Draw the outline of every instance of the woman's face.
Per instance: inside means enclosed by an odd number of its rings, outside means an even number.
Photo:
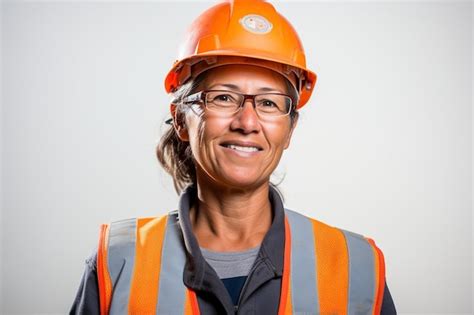
[[[177,130],[182,141],[189,141],[197,167],[197,177],[230,188],[255,188],[268,182],[271,174],[277,166],[284,150],[289,146],[290,140],[296,121],[291,124],[289,115],[269,118],[260,118],[254,108],[251,100],[246,100],[241,110],[233,114],[223,114],[201,108],[187,111],[185,118],[185,128]],[[266,92],[288,93],[286,89],[285,78],[272,70],[250,65],[228,65],[211,69],[206,73],[206,77],[197,91],[214,89],[234,91],[246,94],[256,94]]]

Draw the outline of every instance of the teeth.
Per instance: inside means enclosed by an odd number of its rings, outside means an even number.
[[[246,147],[234,145],[233,145],[230,144],[225,146],[234,150],[245,152],[255,152],[259,150],[258,148],[254,147]]]

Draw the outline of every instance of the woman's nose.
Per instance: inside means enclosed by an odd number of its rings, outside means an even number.
[[[238,130],[246,134],[254,132],[259,132],[261,127],[259,118],[255,108],[254,109],[253,100],[247,99],[242,106],[240,110],[236,114],[231,124],[231,130]]]

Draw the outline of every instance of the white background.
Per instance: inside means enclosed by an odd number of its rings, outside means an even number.
[[[281,186],[286,198],[286,206],[338,227],[372,237],[385,254],[388,284],[399,313],[472,313],[472,2],[352,2],[276,2],[276,6],[296,27],[305,46],[309,67],[320,76],[312,100],[301,111],[301,118],[290,147],[280,165],[275,180],[285,177]],[[2,3],[2,115],[1,274],[0,314],[63,314],[68,311],[77,290],[86,258],[97,244],[99,223],[130,217],[159,215],[176,208],[177,198],[169,178],[159,167],[154,152],[168,109],[169,98],[164,92],[163,79],[173,61],[187,24],[211,4],[207,2],[116,3],[112,2],[25,2],[12,1]]]

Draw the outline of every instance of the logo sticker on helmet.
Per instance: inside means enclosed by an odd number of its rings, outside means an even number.
[[[244,27],[243,28],[252,33],[261,35],[266,34],[270,32],[273,26],[265,17],[258,15],[254,14],[250,14],[245,16],[239,20],[240,24]]]

